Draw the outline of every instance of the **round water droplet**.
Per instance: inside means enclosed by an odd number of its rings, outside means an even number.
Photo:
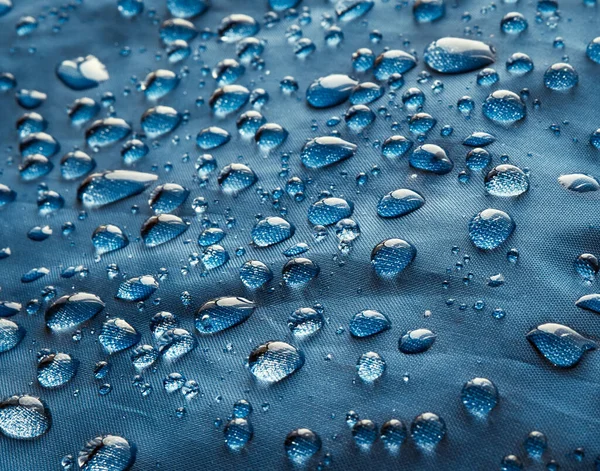
[[[251,233],[252,240],[258,247],[267,247],[284,241],[292,237],[295,231],[295,227],[283,218],[279,217],[269,217],[260,220],[254,227]]]
[[[21,326],[14,322],[5,318],[0,318],[0,353],[2,353],[10,350],[17,346],[21,341],[25,335],[25,330]]]
[[[416,248],[407,241],[400,239],[386,239],[374,247],[371,253],[371,263],[377,274],[384,277],[392,277],[401,273],[404,269],[410,265],[416,256],[417,252]]]
[[[110,117],[95,121],[86,131],[85,136],[87,144],[93,148],[100,148],[112,145],[128,136],[131,132],[131,127],[124,119]]]
[[[0,403],[0,431],[9,438],[18,439],[31,439],[36,438],[46,433],[51,428],[51,419],[50,412],[45,404],[38,398],[28,395],[16,395],[6,399]]]
[[[321,448],[322,442],[319,436],[308,428],[299,428],[290,432],[286,437],[284,444],[285,451],[289,459],[297,465],[302,465],[308,462]]]
[[[393,453],[397,452],[402,445],[406,440],[408,436],[407,428],[404,423],[397,419],[390,419],[383,424],[380,431],[380,436],[387,450]]]
[[[132,302],[143,301],[147,299],[158,289],[159,285],[155,278],[150,275],[145,275],[143,276],[131,278],[121,283],[118,289],[116,297],[118,299]]]
[[[446,433],[446,425],[443,419],[434,413],[426,412],[416,417],[411,424],[411,436],[415,444],[420,448],[427,450],[433,450],[444,437]]]
[[[515,228],[515,224],[511,217],[505,212],[498,210],[489,208],[473,216],[469,223],[469,236],[473,244],[477,247],[483,250],[490,250],[496,248],[506,241],[506,240],[512,233]]]
[[[578,84],[579,78],[578,74],[572,65],[565,63],[556,63],[549,67],[544,74],[544,85],[551,90],[560,91],[568,90],[574,87]]]
[[[156,216],[152,216],[145,221],[141,229],[141,236],[144,242],[147,247],[155,247],[170,241],[182,234],[188,229],[189,225],[179,217],[171,214],[160,214]]]
[[[410,150],[413,145],[412,141],[408,140],[406,137],[399,135],[395,135],[386,139],[383,143],[381,147],[382,154],[386,157],[392,159],[399,158],[406,154]]]
[[[528,191],[529,187],[529,178],[521,169],[515,166],[507,164],[503,164],[497,166],[489,172],[485,178],[485,188],[486,192],[493,196],[508,197],[518,196]]]
[[[352,427],[352,435],[358,447],[364,450],[368,450],[373,444],[377,438],[378,434],[377,426],[372,420],[366,419],[361,419],[356,422]]]
[[[526,117],[526,110],[525,105],[517,94],[507,90],[496,90],[487,97],[482,106],[483,114],[492,121],[499,124],[510,125]]]
[[[489,414],[496,406],[499,400],[496,386],[489,380],[485,378],[475,378],[465,383],[461,393],[461,400],[466,410],[474,416],[482,418],[486,418]]]
[[[257,180],[256,174],[246,165],[238,163],[231,163],[223,168],[220,172],[217,179],[222,191],[226,193],[235,194],[252,186]]]
[[[225,442],[228,448],[233,451],[238,451],[244,448],[253,437],[253,427],[245,418],[234,418],[226,424],[224,430]]]
[[[374,74],[377,80],[382,81],[387,80],[394,74],[404,74],[416,66],[417,62],[416,58],[407,52],[400,50],[392,49],[382,53],[374,60]]]
[[[153,210],[155,214],[161,214],[173,212],[183,204],[184,204],[190,192],[182,186],[176,183],[166,183],[155,188],[152,192],[148,201],[149,206]]]
[[[244,263],[240,269],[240,279],[247,288],[252,289],[257,289],[262,287],[273,279],[273,274],[269,267],[262,262],[254,260]]]
[[[214,91],[209,100],[209,105],[217,117],[225,117],[238,111],[247,103],[250,97],[250,92],[246,87],[234,84],[232,85],[226,85]]]
[[[63,178],[69,181],[78,179],[86,175],[95,169],[96,165],[96,161],[83,151],[77,150],[76,151],[70,152],[64,155],[60,163],[60,171]]]
[[[575,268],[576,272],[580,275],[583,280],[589,283],[593,282],[595,279],[600,267],[597,257],[592,254],[585,253],[578,256],[575,262]]]
[[[364,338],[378,334],[391,328],[391,320],[384,314],[374,310],[363,310],[353,316],[350,322],[349,327],[350,332],[353,337]]]
[[[366,382],[372,382],[380,378],[383,374],[385,370],[386,364],[383,358],[378,353],[372,352],[368,352],[361,355],[359,358],[356,366],[358,375],[360,379]]]
[[[38,382],[45,388],[54,388],[62,386],[72,379],[77,373],[79,362],[66,353],[55,353],[47,351],[38,356],[37,375]]]
[[[522,33],[527,30],[528,26],[528,22],[522,14],[518,12],[510,12],[505,15],[502,19],[500,23],[500,27],[503,32],[508,34],[517,35]]]
[[[178,359],[195,349],[198,343],[196,339],[191,333],[184,329],[178,328],[173,328],[166,331],[160,336],[157,343],[160,354],[166,359],[173,361]]]
[[[137,450],[135,445],[122,437],[114,435],[102,435],[94,438],[88,441],[80,452],[77,460],[79,468],[83,471],[128,471],[135,464]]]
[[[166,106],[158,106],[147,109],[143,114],[141,118],[141,127],[149,138],[158,138],[173,131],[180,123],[182,119],[181,115],[174,108]]]
[[[287,323],[289,328],[294,336],[301,337],[312,335],[321,329],[326,322],[322,313],[311,308],[299,308],[290,314]]]
[[[294,258],[287,261],[282,270],[282,274],[285,284],[291,287],[300,287],[305,285],[318,276],[320,269],[318,265],[310,259],[304,258]]]

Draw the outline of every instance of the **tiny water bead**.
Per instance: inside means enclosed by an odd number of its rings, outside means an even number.
[[[416,248],[410,243],[401,239],[391,238],[393,239],[387,239],[381,242],[374,247],[371,253],[371,263],[375,271],[379,276],[386,277],[393,277],[398,275],[411,264],[416,256],[417,252]]]
[[[256,307],[254,302],[242,297],[220,297],[208,301],[201,306],[197,311],[195,317],[195,326],[197,331],[202,334],[213,334],[238,325],[246,321],[253,313]]]
[[[394,218],[403,216],[417,210],[425,204],[425,200],[422,195],[412,190],[406,189],[399,189],[389,193],[381,198],[377,206],[377,214],[384,218]]]
[[[268,383],[272,383],[280,381],[302,368],[305,361],[304,354],[291,345],[281,341],[270,341],[257,347],[250,353],[247,363],[249,369],[253,376],[260,380]]]
[[[463,73],[479,69],[495,62],[495,52],[494,48],[480,41],[453,37],[444,37],[429,44],[426,48],[424,54],[424,61],[429,67],[437,72],[451,74]]]
[[[414,443],[420,448],[426,450],[433,450],[442,440],[446,434],[446,425],[444,420],[434,413],[426,412],[416,417],[411,424],[411,436]]]
[[[526,117],[526,110],[525,105],[519,96],[513,92],[506,90],[498,90],[493,92],[487,97],[482,106],[483,113],[487,118],[496,123],[506,125],[510,125]]]
[[[489,414],[496,406],[499,400],[498,390],[494,384],[489,380],[485,378],[474,378],[464,384],[461,394],[461,400],[466,410],[471,414],[480,418],[486,418]]]
[[[86,443],[78,455],[77,461],[79,468],[83,471],[128,471],[134,464],[136,460],[137,448],[134,444],[121,436],[113,435],[104,435],[93,438]]]
[[[297,337],[304,337],[312,335],[320,330],[326,322],[322,313],[311,308],[300,308],[292,312],[288,318],[287,324],[293,335]]]
[[[581,359],[586,351],[596,349],[596,342],[586,338],[569,327],[560,324],[552,323],[539,325],[539,326],[527,333],[526,338],[550,363],[558,367],[567,368],[575,366]]]
[[[372,382],[380,378],[384,373],[386,366],[385,360],[376,352],[368,352],[361,355],[358,360],[356,365],[357,373],[360,379],[366,382]]]
[[[298,465],[302,465],[308,462],[315,454],[319,452],[322,446],[321,438],[316,433],[309,429],[305,428],[299,428],[291,431],[285,438],[284,449],[289,459],[294,463]]]
[[[422,328],[423,329],[409,330],[402,334],[399,340],[398,347],[401,352],[407,354],[413,354],[422,353],[428,350],[434,343],[437,337],[437,335],[428,329]]]
[[[512,197],[521,195],[529,190],[529,178],[525,172],[518,167],[508,164],[503,164],[497,166],[486,175],[484,183],[486,192],[492,196],[505,197]]]
[[[474,245],[478,248],[484,250],[491,250],[496,248],[506,241],[514,230],[516,225],[510,216],[505,212],[498,210],[489,208],[478,213],[469,221],[469,237]]]
[[[6,436],[13,439],[25,440],[37,438],[48,432],[51,427],[52,422],[49,410],[43,401],[36,397],[28,395],[14,395],[0,402],[0,432]]]
[[[570,90],[578,84],[579,80],[579,76],[578,74],[572,65],[565,63],[555,63],[548,68],[544,74],[544,85],[549,89],[557,91],[563,91]]]
[[[375,310],[363,310],[354,315],[350,321],[349,328],[350,333],[353,337],[360,338],[370,337],[390,329],[391,327],[391,320],[384,314]]]

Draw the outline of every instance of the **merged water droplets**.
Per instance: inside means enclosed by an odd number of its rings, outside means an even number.
[[[6,399],[0,403],[0,430],[5,436],[15,439],[33,439],[41,436],[49,430],[52,422],[49,410],[42,400],[36,397],[28,395],[15,395]]]
[[[200,307],[196,313],[195,324],[197,331],[203,334],[213,334],[238,325],[245,321],[251,316],[255,309],[255,303],[247,299],[239,297],[221,297],[209,301]]]
[[[64,60],[57,66],[56,73],[59,79],[68,87],[74,90],[80,91],[97,87],[101,83],[109,79],[109,75],[104,64],[99,59],[92,55],[84,57],[79,57],[73,60]]]
[[[556,366],[566,368],[575,366],[581,359],[585,351],[596,349],[596,342],[586,338],[569,327],[560,324],[552,323],[546,323],[539,326],[527,333],[527,340],[551,363]]]
[[[250,371],[258,380],[271,383],[280,381],[302,368],[305,361],[304,354],[291,345],[281,341],[269,341],[255,348],[249,355],[247,364]]]

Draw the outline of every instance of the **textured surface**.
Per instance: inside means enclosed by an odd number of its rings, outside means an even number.
[[[509,452],[524,457],[522,442],[532,429],[548,436],[547,458],[556,458],[562,470],[589,469],[600,448],[598,397],[600,352],[588,352],[574,370],[560,370],[547,363],[524,337],[536,325],[551,322],[567,325],[591,340],[600,338],[600,316],[575,308],[574,301],[597,288],[583,285],[572,267],[578,254],[599,250],[598,195],[567,192],[556,181],[564,173],[598,174],[599,151],[588,144],[589,135],[598,127],[599,65],[585,58],[585,46],[598,34],[599,8],[586,8],[580,0],[562,0],[563,17],[555,30],[535,22],[535,1],[509,5],[496,1],[496,10],[481,14],[484,1],[449,2],[445,19],[432,25],[414,23],[410,9],[378,1],[362,25],[361,20],[344,25],[345,40],[338,49],[325,46],[319,17],[333,6],[323,1],[303,1],[312,11],[313,24],[301,28],[318,48],[305,62],[299,61],[282,35],[290,22],[283,20],[272,29],[262,28],[257,37],[268,39],[264,72],[248,69],[240,84],[265,88],[272,98],[262,114],[291,131],[283,147],[265,157],[252,142],[242,141],[235,129],[235,117],[217,121],[206,106],[195,108],[197,95],[207,100],[216,86],[211,76],[202,77],[199,69],[235,55],[235,46],[209,40],[198,61],[185,61],[190,73],[161,104],[192,112],[189,120],[134,166],[147,173],[157,164],[158,183],[178,182],[192,191],[181,215],[192,218],[191,199],[202,194],[210,204],[208,216],[225,228],[225,215],[236,218],[237,225],[222,242],[233,257],[228,264],[202,277],[199,268],[180,274],[202,228],[196,219],[183,237],[151,249],[138,240],[141,224],[151,215],[146,194],[89,212],[86,220],[77,220],[76,183],[62,181],[57,167],[44,180],[65,198],[65,207],[49,220],[37,215],[36,185],[18,179],[18,141],[14,123],[23,114],[11,92],[0,95],[1,183],[8,184],[19,196],[0,211],[0,247],[10,246],[13,255],[0,261],[0,299],[27,303],[47,285],[56,286],[59,296],[76,291],[94,292],[106,302],[105,311],[89,323],[80,342],[45,330],[42,313],[14,317],[28,332],[19,346],[1,356],[0,396],[26,393],[42,397],[53,414],[51,431],[33,442],[2,439],[1,470],[57,470],[65,453],[76,454],[89,439],[104,434],[122,435],[137,445],[136,471],[155,469],[291,469],[282,445],[288,432],[305,426],[322,436],[323,450],[333,453],[332,469],[368,469],[451,470],[495,469]],[[31,36],[17,37],[14,26],[21,16],[45,13],[62,2],[14,0],[14,10],[0,19],[0,69],[15,74],[19,88],[38,89],[49,96],[38,110],[49,122],[48,131],[61,143],[61,154],[84,145],[84,131],[71,128],[65,109],[76,97],[115,93],[117,116],[130,121],[138,132],[141,115],[150,105],[129,78],[143,79],[152,69],[171,68],[164,55],[157,61],[159,23],[169,17],[163,1],[146,1],[146,13],[131,22],[119,16],[114,0],[86,0],[74,10],[58,35],[51,32],[57,18],[49,16]],[[360,145],[355,156],[334,167],[312,171],[301,166],[298,153],[307,139],[327,134],[326,119],[344,114],[348,106],[325,110],[310,109],[303,100],[306,87],[316,78],[331,73],[352,74],[351,54],[361,46],[380,52],[386,46],[417,51],[419,64],[405,75],[406,87],[419,86],[428,97],[423,109],[439,121],[427,141],[444,146],[456,168],[444,177],[410,170],[407,159],[387,160],[365,140],[338,126],[343,138]],[[253,248],[248,246],[256,214],[279,214],[251,189],[235,198],[219,191],[214,173],[205,189],[193,182],[196,133],[214,124],[231,132],[232,142],[212,152],[221,168],[238,157],[258,174],[258,184],[267,191],[284,186],[288,177],[280,177],[280,152],[291,151],[290,174],[313,179],[303,203],[281,198],[297,231],[289,243],[306,241],[311,247],[306,255],[321,266],[319,278],[299,290],[280,285],[283,247]],[[241,326],[199,340],[199,347],[173,365],[163,363],[142,375],[155,389],[146,398],[130,382],[136,373],[127,352],[111,356],[112,369],[105,381],[93,380],[93,364],[107,357],[96,339],[105,314],[125,318],[150,343],[149,318],[161,309],[178,314],[182,327],[192,332],[194,311],[204,302],[218,296],[243,296],[257,302],[256,313]],[[481,40],[494,44],[500,81],[491,88],[476,86],[476,73],[440,77],[446,88],[434,96],[428,84],[416,84],[425,46],[442,36],[462,36],[465,27],[482,31]],[[379,425],[394,417],[406,423],[427,410],[440,415],[448,432],[433,454],[420,453],[409,440],[399,457],[390,456],[378,442],[368,453],[358,451],[343,417],[351,408]],[[468,150],[460,142],[474,131],[488,131],[498,138],[489,148],[494,166],[505,152],[513,165],[531,169],[529,192],[516,200],[486,196],[481,174],[462,185],[457,178]],[[351,199],[362,233],[341,268],[334,258],[338,245],[332,230],[324,241],[316,243],[305,215],[321,190],[334,186],[335,196]],[[305,353],[306,363],[300,371],[276,385],[258,386],[243,364],[252,348],[273,338],[292,342]],[[469,242],[467,224],[473,215],[490,206],[510,213],[518,227],[500,250],[480,253]],[[512,128],[498,127],[481,116],[481,103],[494,88],[518,91],[525,87],[531,90],[527,117]],[[370,268],[370,251],[381,239],[394,237],[410,241],[419,250],[415,261],[395,280],[380,280]],[[59,61],[89,54],[102,60],[112,78],[93,90],[78,93],[65,87],[54,74]],[[76,378],[64,387],[47,392],[36,383],[36,352],[43,347],[65,352],[82,361]],[[107,280],[105,266],[116,262],[126,278],[169,270],[168,276],[144,309],[113,299],[120,279]],[[223,430],[212,425],[216,417],[229,417],[233,403],[242,397],[252,402],[254,437],[246,451],[232,455],[224,445]],[[476,377],[487,377],[498,387],[500,400],[487,421],[474,421],[464,409],[459,396],[464,382]],[[377,217],[376,202],[390,190],[405,187],[421,192],[428,202],[416,213],[394,221]],[[308,341],[292,341],[286,321],[291,311],[321,302],[328,323]],[[216,29],[221,18],[233,12],[248,13],[262,23],[267,1],[214,0],[211,10],[194,21],[198,28]],[[392,319],[392,329],[366,340],[351,339],[347,322],[362,309],[377,309]],[[125,229],[130,245],[95,262],[90,236],[98,225],[111,223]],[[543,71],[567,54],[579,74],[579,85],[565,94],[544,88]],[[255,257],[274,269],[273,291],[248,291],[238,278],[240,264]],[[424,354],[405,356],[396,349],[402,331],[426,327],[439,335],[433,347]],[[368,350],[386,358],[386,374],[372,386],[356,380],[356,359]],[[188,402],[180,393],[166,394],[161,380],[173,370],[199,382],[203,394]],[[379,115],[367,132],[370,141],[408,132],[407,124],[392,132],[391,121],[403,122],[408,112],[390,105],[391,122]],[[506,12],[518,10],[529,20],[529,30],[520,36],[503,36],[498,25]],[[509,76],[503,63],[514,52],[528,53],[536,69],[526,76]],[[121,168],[120,144],[95,154],[99,170]],[[41,243],[27,239],[27,230],[42,223],[53,226],[54,235]],[[456,101],[467,93],[477,104],[469,121],[455,109]],[[30,284],[21,284],[20,276],[38,265],[50,268],[50,274]],[[279,80],[292,74],[301,86],[296,96],[279,93]],[[90,270],[87,278],[60,279],[61,269],[82,264]],[[382,171],[357,193],[354,176],[375,166]],[[507,283],[493,290],[486,285],[486,277],[503,272]],[[506,251],[515,246],[521,254],[516,266],[506,262]],[[59,233],[63,222],[73,221],[77,229],[67,239]],[[568,454],[581,445],[587,452],[580,466]],[[376,27],[384,36],[379,46],[369,43],[369,32]],[[472,258],[461,273],[452,269],[465,253]],[[440,138],[439,129],[449,123],[455,128],[452,137]],[[184,290],[192,295],[192,304],[184,309],[179,297]],[[103,381],[112,384],[111,393],[102,397],[97,391]],[[494,319],[490,313],[498,306],[507,311],[504,320]],[[555,36],[565,37],[565,50],[551,47]],[[553,122],[561,125],[560,138],[548,129]],[[147,12],[154,7],[160,21],[154,25]],[[471,308],[479,298],[487,304],[481,312]],[[175,409],[185,405],[188,415],[177,419]],[[461,280],[468,271],[475,275],[468,287]],[[460,20],[466,9],[474,16],[468,24]],[[233,254],[239,245],[247,248],[243,258]],[[118,54],[124,45],[132,49],[128,58]],[[542,101],[539,111],[530,105],[535,97]],[[167,160],[174,164],[170,174],[162,169]],[[370,108],[387,105],[387,95]],[[188,164],[180,160],[187,151],[192,156]],[[134,203],[141,208],[135,216],[129,210]],[[310,130],[314,118],[320,129]],[[447,278],[451,289],[441,288]]]

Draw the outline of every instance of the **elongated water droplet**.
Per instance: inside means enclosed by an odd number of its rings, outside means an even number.
[[[387,218],[393,218],[403,216],[412,212],[418,209],[425,204],[425,200],[422,195],[412,190],[406,189],[399,189],[389,193],[381,198],[377,206],[377,214],[382,217]]]
[[[595,342],[584,337],[569,327],[560,324],[552,323],[548,323],[540,325],[528,333],[526,337],[549,362],[556,366],[566,368],[575,366],[581,359],[584,353],[589,350],[593,350],[597,347]]]
[[[48,328],[56,332],[71,330],[92,318],[104,309],[105,305],[103,301],[97,296],[91,293],[80,292],[63,296],[55,301],[45,312],[45,321]]]
[[[221,297],[209,301],[200,307],[196,313],[195,324],[197,331],[203,334],[211,334],[216,333],[243,323],[251,316],[255,309],[255,303],[247,299],[240,297]]]
[[[183,233],[188,229],[189,225],[179,217],[171,214],[160,214],[156,216],[152,216],[145,221],[141,229],[141,236],[144,242],[147,247],[155,247],[170,241],[174,239]]]
[[[494,48],[480,41],[454,37],[444,37],[429,44],[425,50],[424,55],[424,60],[429,67],[438,72],[452,74],[468,72],[479,69],[495,62],[495,52]]]
[[[409,354],[413,354],[425,352],[432,346],[438,336],[428,329],[423,328],[421,329],[411,330],[403,333],[399,340],[399,349],[402,353]]]
[[[78,91],[85,90],[97,87],[101,83],[109,79],[109,75],[104,64],[99,59],[92,55],[81,57],[71,60],[65,60],[60,63],[56,69],[56,73],[59,79],[68,87]]]
[[[16,395],[6,399],[0,403],[0,431],[8,437],[15,439],[31,439],[36,438],[48,432],[51,426],[51,419],[50,412],[46,405],[38,398],[28,395]]]
[[[253,227],[251,234],[252,240],[258,247],[267,247],[282,242],[292,237],[295,231],[295,227],[283,218],[279,217],[268,217],[261,220]]]
[[[425,144],[418,147],[411,154],[409,162],[412,167],[439,175],[444,175],[452,171],[454,165],[451,159],[447,155],[444,149],[434,144]]]
[[[127,137],[131,132],[131,126],[124,120],[120,118],[109,117],[104,119],[95,121],[86,131],[85,136],[88,145],[93,148],[100,148],[109,146]]]
[[[159,177],[153,174],[124,170],[110,170],[100,173],[96,173],[89,176],[82,182],[78,189],[77,196],[79,200],[87,207],[96,208],[110,204],[141,193],[153,182]]]
[[[593,192],[600,190],[600,182],[594,177],[589,175],[578,173],[573,174],[561,175],[558,179],[559,184],[568,190],[579,193]]]
[[[349,331],[353,337],[364,338],[378,334],[391,328],[391,322],[389,318],[381,312],[374,310],[363,310],[354,315],[349,324]]]
[[[133,302],[146,300],[158,289],[159,285],[155,278],[150,275],[145,275],[143,276],[131,278],[121,283],[116,294],[116,298],[121,300]]]
[[[301,159],[303,164],[309,168],[321,168],[329,166],[352,157],[356,153],[357,146],[354,144],[337,137],[325,136],[313,139],[307,142],[304,146],[301,152]]]
[[[94,438],[88,441],[78,455],[77,461],[79,468],[83,471],[128,471],[132,467],[136,460],[137,448],[133,443],[122,437],[114,435],[102,435]]]
[[[332,74],[315,80],[308,88],[306,92],[306,99],[309,105],[315,108],[329,108],[344,103],[350,96],[352,91],[358,82],[346,75],[340,74]]]

